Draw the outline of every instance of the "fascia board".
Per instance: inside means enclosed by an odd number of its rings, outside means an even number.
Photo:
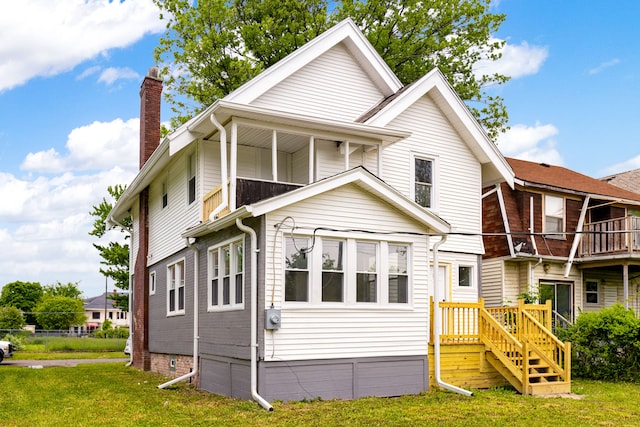
[[[228,95],[223,99],[243,103],[250,103],[267,91],[339,43],[345,41],[359,61],[377,83],[384,85],[383,91],[392,94],[402,86],[400,82],[350,18],[347,18],[304,45]]]
[[[505,159],[458,95],[449,84],[442,73],[437,69],[433,69],[367,121],[366,123],[376,126],[384,127],[424,95],[431,94],[438,105],[462,137],[470,149],[482,164],[491,163],[497,170],[499,174],[510,187],[514,188],[514,173]]]

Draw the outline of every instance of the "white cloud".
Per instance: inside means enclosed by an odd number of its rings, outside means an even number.
[[[591,75],[599,74],[600,73],[606,69],[614,66],[620,63],[620,60],[616,58],[613,59],[600,64],[596,67],[589,70],[588,69],[588,74]]]
[[[103,71],[97,81],[109,85],[113,84],[116,81],[122,79],[132,79],[141,80],[141,76],[135,71],[127,67],[123,68],[119,68],[109,67]]]
[[[64,156],[53,148],[43,151],[28,154],[22,164],[21,169],[32,172],[47,173],[58,173],[73,170],[87,170],[106,169],[118,164],[123,170],[134,171],[138,169],[139,145],[139,118],[125,120],[119,119],[108,122],[97,122],[71,130],[66,145],[68,152]]]
[[[502,47],[502,57],[496,61],[486,60],[479,61],[474,67],[474,72],[479,75],[497,73],[508,76],[514,79],[528,75],[536,74],[542,66],[548,55],[548,48],[539,46],[530,46],[525,40],[518,45],[514,45],[507,43]],[[491,42],[499,41],[499,39],[492,39]]]
[[[141,39],[145,34],[163,32],[164,24],[159,18],[159,11],[152,0],[118,1],[102,0],[19,0],[4,6],[0,18],[0,40],[12,41],[0,44],[0,92],[20,85],[37,76],[51,76],[67,71],[84,61],[104,53],[110,49],[126,47]]]
[[[81,74],[76,77],[77,80],[81,80],[89,76],[99,72],[101,68],[100,66],[92,66],[83,71]]]
[[[640,155],[636,155],[636,156],[629,159],[625,161],[612,165],[600,171],[599,174],[601,176],[606,176],[622,172],[638,169],[640,168]]]
[[[537,122],[534,126],[529,126],[520,124],[512,126],[508,131],[500,136],[497,142],[500,151],[506,156],[536,162],[542,162],[557,165],[564,165],[562,157],[556,148],[556,141],[554,137],[558,134],[558,130],[554,125],[550,124],[543,125]]]

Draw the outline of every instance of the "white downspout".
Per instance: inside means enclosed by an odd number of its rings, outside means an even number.
[[[198,372],[199,344],[199,320],[198,299],[199,285],[198,287],[199,279],[199,251],[195,243],[195,238],[187,238],[187,246],[192,249],[194,258],[194,297],[193,301],[194,305],[193,336],[193,367],[191,372],[181,376],[162,384],[156,387],[163,389],[166,387],[195,376]]]
[[[240,218],[236,218],[236,226],[243,232],[249,234],[251,241],[251,267],[250,271],[251,297],[251,325],[250,329],[251,339],[250,349],[251,357],[250,364],[251,368],[251,397],[264,408],[273,412],[273,406],[257,393],[257,353],[258,349],[257,336],[257,326],[258,293],[257,272],[258,254],[259,250],[257,246],[257,237],[256,233],[252,228],[245,225]]]
[[[542,257],[539,256],[537,245],[535,240],[534,217],[534,201],[532,196],[530,196],[530,210],[529,229],[530,237],[534,251],[534,255],[539,257],[538,262],[530,268],[529,288],[528,292],[532,291],[531,287],[534,286],[535,280],[535,270],[542,262]]]
[[[438,278],[439,274],[438,261],[438,247],[445,242],[448,236],[443,235],[439,241],[434,244],[433,249],[433,271],[434,293],[434,317],[433,321],[434,325],[434,368],[435,378],[437,385],[450,391],[467,396],[472,396],[472,392],[444,382],[442,381],[440,373],[440,341],[441,315],[439,311]]]
[[[211,212],[208,219],[211,221],[215,220],[218,214],[224,209],[228,207],[229,198],[228,193],[227,148],[226,131],[224,128],[216,119],[213,113],[210,116],[210,120],[220,133],[220,150],[222,197],[222,203]]]

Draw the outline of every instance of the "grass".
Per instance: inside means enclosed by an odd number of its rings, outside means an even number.
[[[408,425],[487,426],[615,426],[638,425],[640,410],[637,400],[640,390],[640,384],[616,384],[591,381],[574,381],[574,392],[584,396],[582,400],[521,396],[508,389],[478,390],[470,398],[442,391],[398,398],[364,398],[352,401],[273,402],[275,412],[267,412],[253,402],[227,398],[201,391],[183,383],[161,390],[156,387],[167,378],[115,363],[105,363],[66,368],[29,369],[0,365],[2,388],[0,395],[0,426],[51,426],[55,425],[112,426],[199,426],[295,426],[302,425],[325,426],[404,426]]]
[[[13,360],[45,360],[68,359],[122,358],[127,357],[123,352],[126,339],[108,339],[65,337],[39,337],[26,339],[21,350],[14,352]]]

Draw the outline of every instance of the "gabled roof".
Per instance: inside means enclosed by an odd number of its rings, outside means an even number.
[[[397,209],[403,214],[422,224],[434,233],[445,233],[450,231],[450,225],[443,219],[431,211],[425,209],[409,199],[361,166],[349,170],[313,183],[295,190],[242,207],[219,219],[196,226],[184,233],[182,237],[198,237],[227,227],[234,223],[237,218],[258,217],[293,204],[300,202],[329,191],[337,189],[346,185],[354,184]]]
[[[637,169],[619,173],[605,177],[600,179],[605,182],[627,190],[635,192],[640,193],[640,169]]]
[[[347,18],[304,45],[228,95],[224,99],[230,101],[242,103],[250,103],[261,95],[335,46],[340,43],[344,43],[365,70],[385,95],[391,95],[401,88],[402,84],[358,28],[351,18]]]
[[[584,195],[600,196],[609,199],[620,199],[623,201],[636,202],[633,204],[640,202],[640,194],[629,191],[563,167],[540,163],[531,162],[512,158],[507,158],[508,162],[515,173],[516,183],[525,186],[544,188],[554,191],[576,193]]]
[[[448,82],[443,74],[438,69],[434,69],[424,76],[386,99],[366,113],[359,119],[364,123],[376,126],[385,127],[396,117],[423,96],[429,94],[483,166],[483,176],[487,175],[484,180],[499,182],[504,180],[513,189],[513,172],[506,161],[493,142],[462,100]]]
[[[96,310],[100,309],[104,310],[106,305],[107,309],[114,309],[114,304],[113,300],[106,298],[112,294],[103,293],[102,295],[87,298],[83,300],[85,310]]]

